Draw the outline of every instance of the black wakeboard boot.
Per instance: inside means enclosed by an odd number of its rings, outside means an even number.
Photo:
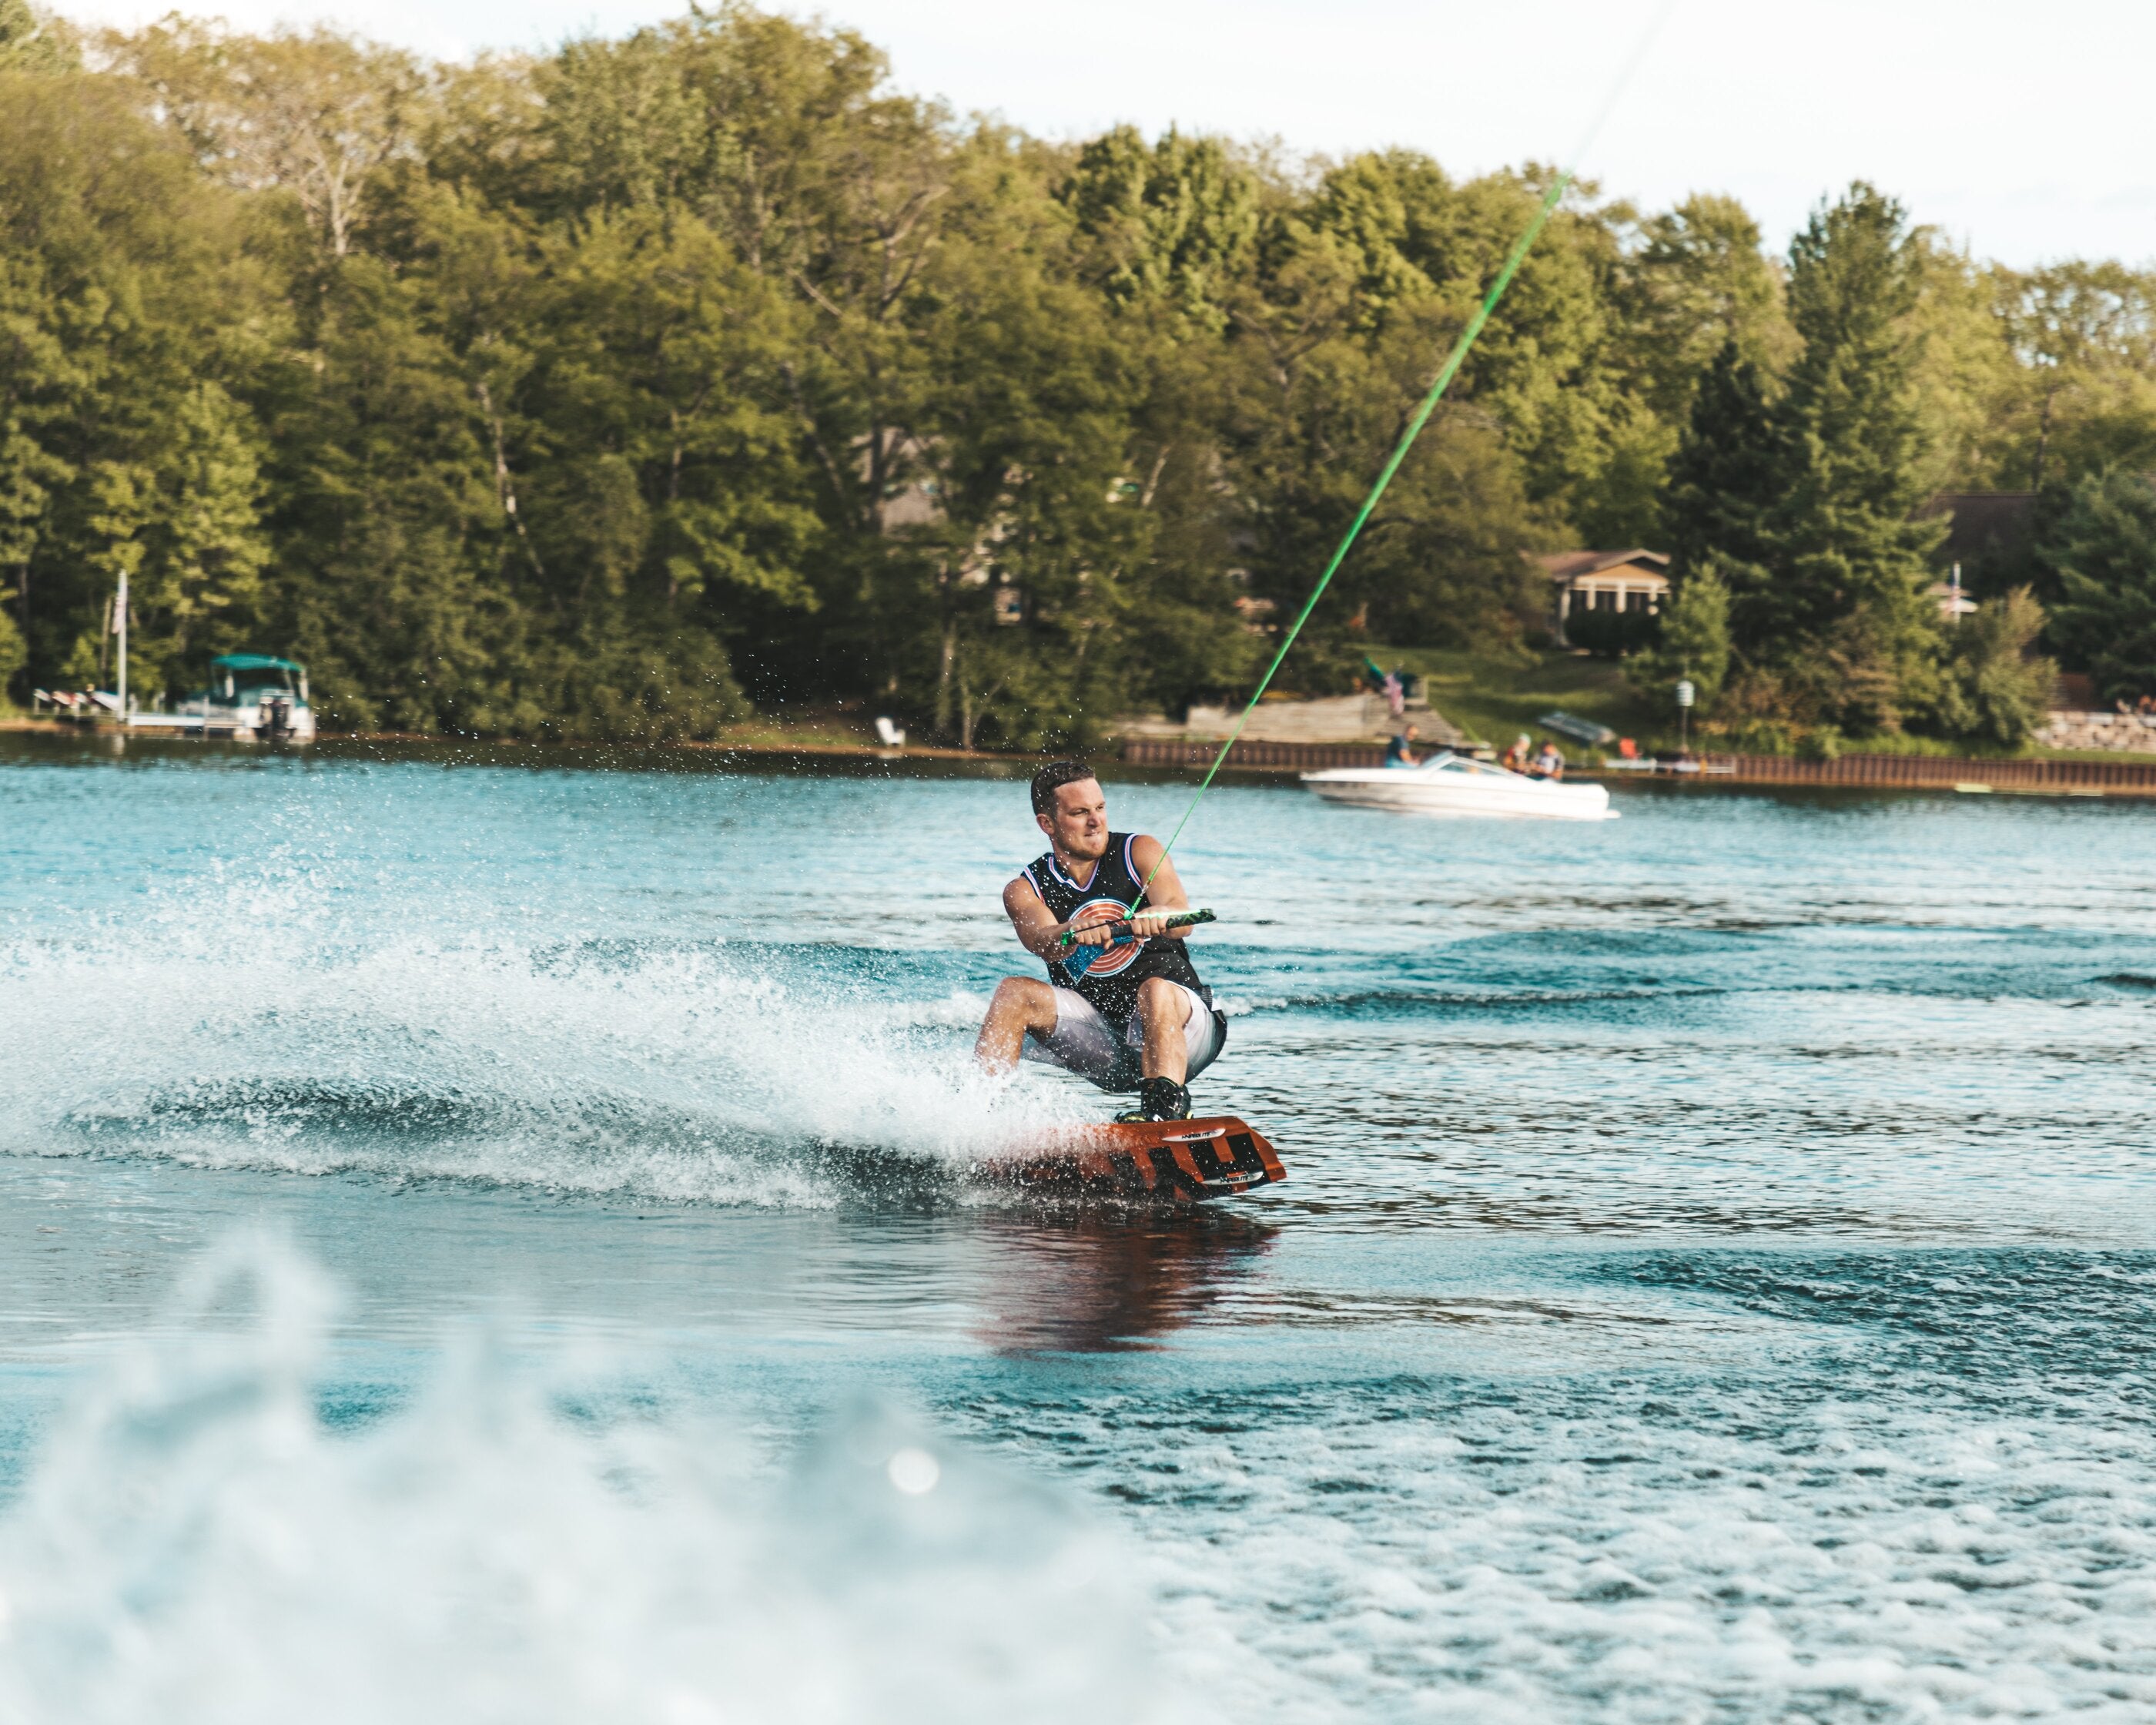
[[[1163,1076],[1142,1080],[1136,1106],[1116,1116],[1117,1123],[1186,1120],[1191,1117],[1191,1099],[1187,1085]]]

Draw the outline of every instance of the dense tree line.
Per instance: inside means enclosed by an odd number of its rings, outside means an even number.
[[[0,671],[25,689],[95,677],[114,572],[131,575],[136,687],[182,691],[218,649],[285,650],[309,663],[326,720],[343,726],[610,737],[705,735],[757,706],[866,700],[952,738],[1023,746],[1082,737],[1116,714],[1245,689],[1270,624],[1296,607],[1550,173],[1538,166],[1461,181],[1407,151],[1303,162],[1216,138],[1116,131],[1059,146],[894,90],[878,51],[853,33],[732,6],[552,54],[449,66],[324,32],[256,38],[183,19],[88,39],[0,0]],[[1640,676],[1705,680],[1729,725],[1763,733],[1913,727],[2016,741],[2044,670],[2028,657],[2051,605],[2050,645],[2118,687],[2156,684],[2147,470],[2156,469],[2155,279],[2106,264],[2013,273],[1957,254],[1863,186],[1821,208],[1784,264],[1733,200],[1703,194],[1660,214],[1570,193],[1320,612],[1292,680],[1320,688],[1373,643],[1494,645],[1532,639],[1546,603],[1526,554],[1565,544],[1673,546],[1681,590]],[[1992,583],[1979,627],[1943,632],[1922,596],[1938,532],[1912,513],[1935,489],[2040,486],[2046,537]]]

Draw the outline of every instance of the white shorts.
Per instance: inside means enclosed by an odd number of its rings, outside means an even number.
[[[1055,1028],[1045,1034],[1029,1034],[1023,1057],[1051,1064],[1077,1073],[1107,1090],[1136,1090],[1139,1082],[1139,1059],[1143,1045],[1142,1019],[1134,1011],[1121,1035],[1090,1002],[1075,991],[1056,987],[1053,991],[1058,1016]],[[1225,1041],[1222,1024],[1200,995],[1187,987],[1177,984],[1188,1005],[1183,1029],[1188,1061],[1186,1080],[1196,1076],[1217,1058]]]

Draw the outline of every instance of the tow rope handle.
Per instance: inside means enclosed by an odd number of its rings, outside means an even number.
[[[1174,929],[1210,923],[1218,921],[1216,913],[1209,908],[1167,913],[1163,929]],[[1132,916],[1127,915],[1113,921],[1109,926],[1116,932],[1114,944],[1126,943],[1134,937],[1129,933]],[[1060,939],[1059,945],[1067,948],[1075,943],[1075,929],[1066,931]],[[1096,922],[1086,927],[1101,926]]]
[[[1132,917],[1125,915],[1107,924],[1116,932],[1110,942],[1102,946],[1078,946],[1075,941],[1075,931],[1066,931],[1057,944],[1062,955],[1057,961],[1069,974],[1083,976],[1111,947],[1131,944],[1137,937],[1129,932]],[[1216,913],[1209,909],[1197,909],[1168,913],[1164,924],[1167,929],[1183,928],[1217,922]],[[1096,922],[1087,927],[1101,926]]]

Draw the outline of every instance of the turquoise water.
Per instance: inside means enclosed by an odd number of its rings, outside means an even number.
[[[1197,949],[1233,1029],[1198,1099],[1270,1131],[1291,1182],[1182,1218],[1032,1209],[967,1183],[966,1159],[1014,1122],[1099,1115],[1106,1099],[1043,1070],[998,1091],[964,1057],[986,993],[1022,959],[995,913],[1001,882],[1040,845],[1013,779],[664,770],[635,760],[544,754],[269,757],[0,742],[0,1716],[11,1721],[1057,1719],[1694,1721],[2148,1717],[2156,1708],[2156,1219],[2149,1123],[2156,1098],[2156,807],[2004,798],[1791,798],[1629,789],[1604,826],[1419,823],[1321,804],[1291,786],[1219,787],[1179,849],[1194,898],[1221,913]],[[1117,825],[1171,825],[1178,787],[1111,781]]]

